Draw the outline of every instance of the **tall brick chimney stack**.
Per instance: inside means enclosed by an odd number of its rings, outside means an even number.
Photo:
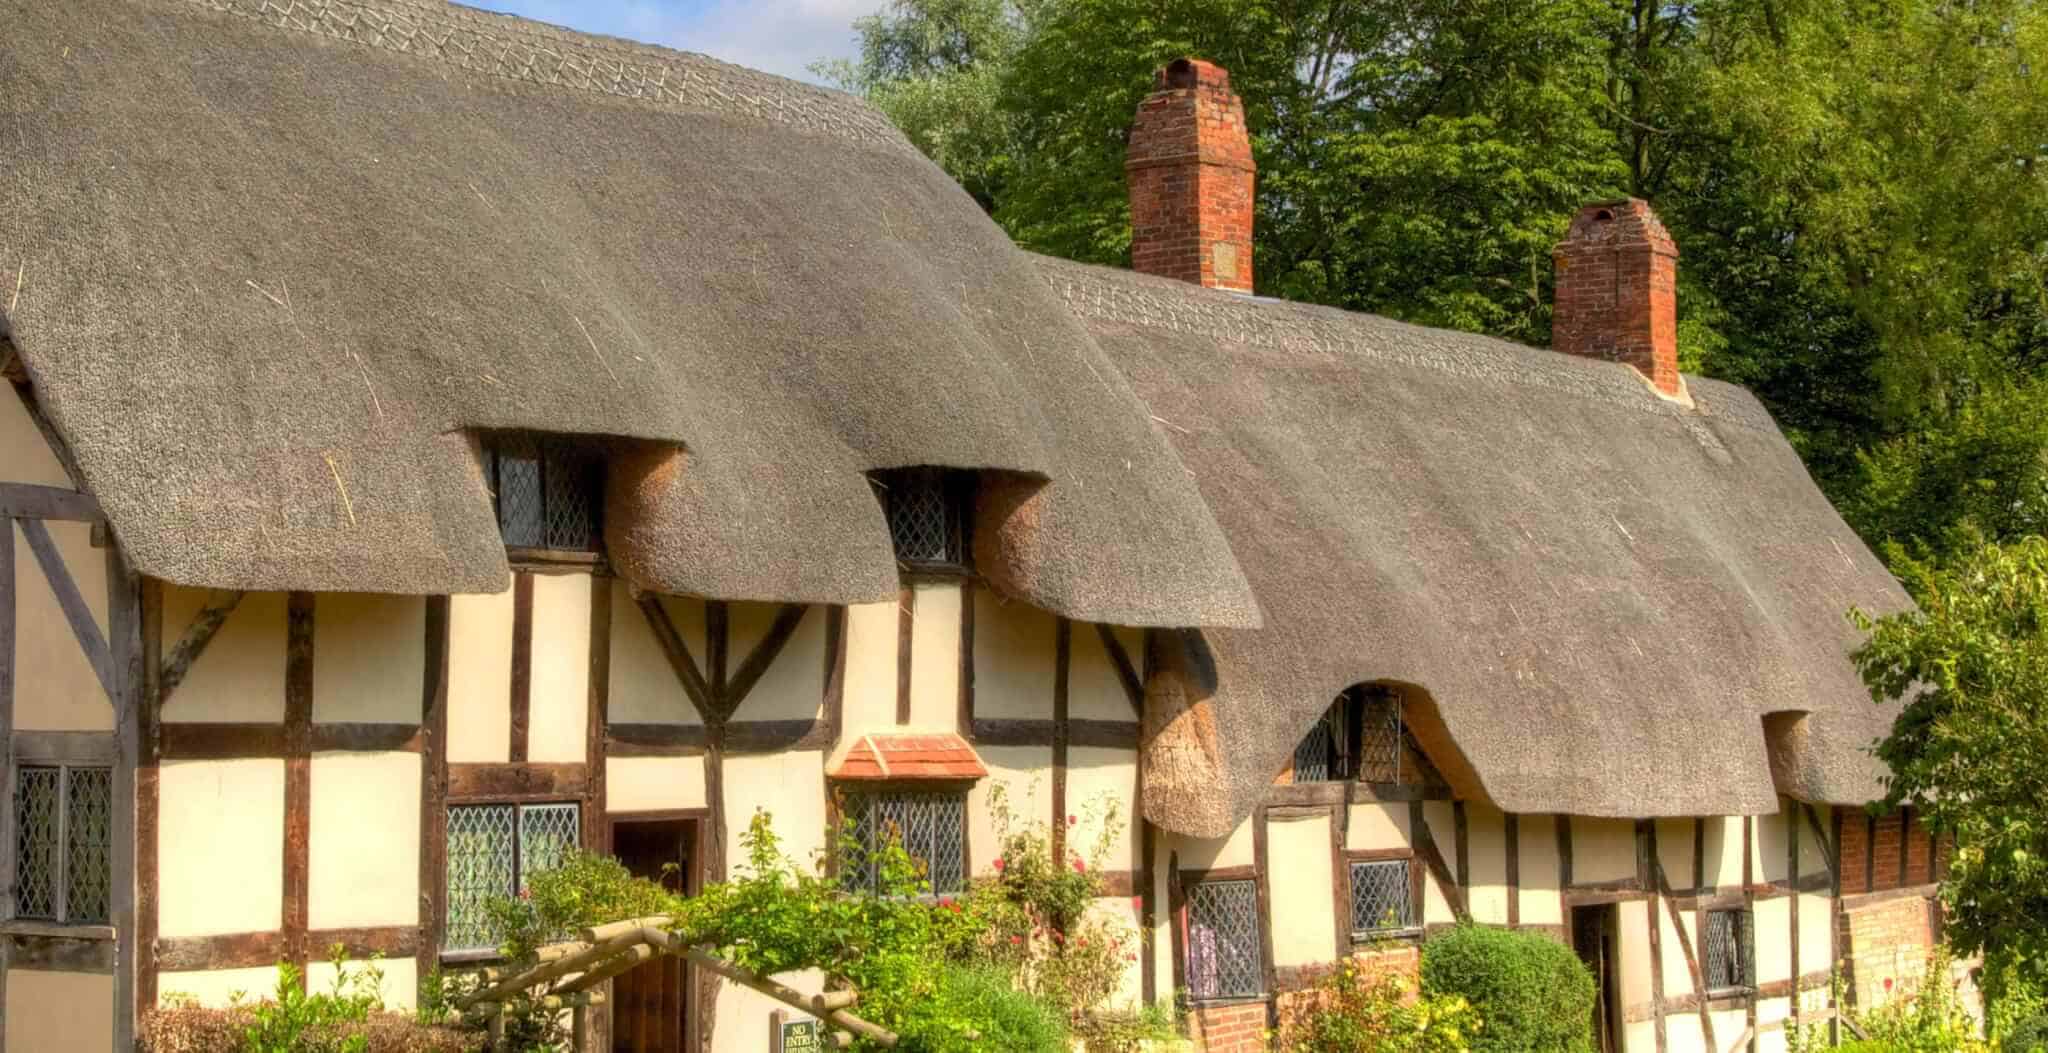
[[[1157,73],[1153,91],[1140,106],[1130,134],[1126,163],[1133,227],[1132,263],[1135,270],[1233,291],[1250,292],[1253,288],[1252,250],[1255,170],[1241,102],[1231,89],[1227,71],[1211,63],[1181,58]]]
[[[1681,391],[1676,339],[1676,275],[1679,250],[1646,201],[1629,199],[1586,206],[1573,219],[1566,237],[1553,251],[1556,284],[1552,347],[1557,351],[1626,363],[1643,373],[1660,392],[1676,397]]]

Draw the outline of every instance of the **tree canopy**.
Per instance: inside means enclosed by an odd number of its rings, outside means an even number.
[[[1115,265],[1128,260],[1129,229],[1122,168],[1125,132],[1155,70],[1178,56],[1208,57],[1228,68],[1245,105],[1260,169],[1256,245],[1260,292],[1543,344],[1550,338],[1551,249],[1580,204],[1626,193],[1650,199],[1681,246],[1680,339],[1684,368],[1751,386],[1774,412],[1828,494],[1872,544],[1948,553],[1964,523],[1997,540],[2042,530],[2048,501],[2048,90],[2041,81],[2048,12],[2024,0],[901,0],[859,23],[861,58],[819,68],[843,86],[868,95],[1028,249]]]

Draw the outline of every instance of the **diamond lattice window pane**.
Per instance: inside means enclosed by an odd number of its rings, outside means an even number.
[[[903,563],[950,565],[962,563],[959,507],[948,487],[945,472],[920,468],[880,473],[877,478],[897,558]]]
[[[1355,933],[1389,932],[1409,929],[1414,926],[1411,904],[1411,864],[1404,860],[1352,863],[1350,869],[1351,925]]]
[[[1709,911],[1702,940],[1703,970],[1708,988],[1715,990],[1750,987],[1754,983],[1750,957],[1750,914],[1740,910]]]
[[[1251,880],[1197,883],[1188,892],[1187,980],[1191,997],[1202,999],[1250,996],[1262,993],[1262,956],[1256,886]]]
[[[894,839],[900,841],[906,853],[922,865],[926,882],[937,895],[958,892],[965,889],[965,797],[955,794],[908,792],[849,794],[846,801],[856,856],[843,861],[842,880],[850,890],[873,892],[880,890],[882,850]]]
[[[494,947],[497,939],[484,905],[493,897],[514,894],[517,810],[512,805],[467,805],[448,808],[446,866],[447,920],[444,947],[453,950],[472,950]]]
[[[105,923],[110,918],[111,827],[112,771],[102,768],[79,768],[66,771],[66,896],[64,921],[75,923]]]
[[[1297,746],[1294,755],[1294,781],[1298,783],[1324,782],[1341,776],[1332,763],[1336,753],[1336,722],[1342,712],[1341,705],[1325,713],[1308,732]]]
[[[526,805],[520,812],[520,885],[535,874],[559,867],[569,853],[580,843],[580,807],[575,804]]]
[[[25,766],[17,770],[16,801],[17,845],[16,913],[18,917],[57,920],[59,810],[61,806],[61,768]]]
[[[510,547],[543,547],[545,542],[545,519],[540,460],[522,444],[499,449],[496,456],[497,507],[503,542]]]
[[[1360,703],[1360,728],[1357,760],[1359,777],[1368,782],[1379,783],[1397,783],[1402,781],[1402,762],[1404,739],[1400,698],[1398,694],[1382,689],[1372,689],[1365,693]]]

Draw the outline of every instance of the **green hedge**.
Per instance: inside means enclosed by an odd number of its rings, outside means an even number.
[[[1591,1047],[1591,1022],[1596,990],[1593,976],[1570,949],[1545,936],[1466,923],[1431,939],[1423,946],[1421,971],[1424,991],[1432,995],[1462,995],[1479,1011],[1483,1026],[1470,1043],[1475,1053],[1587,1053]]]
[[[2002,1049],[2007,1053],[2038,1053],[2048,1049],[2048,1013],[2028,1018],[2011,1029],[2002,1039]]]

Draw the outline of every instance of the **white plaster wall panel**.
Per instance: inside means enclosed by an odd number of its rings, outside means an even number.
[[[317,597],[314,617],[313,720],[325,723],[354,722],[418,723],[422,718],[426,609],[425,597],[358,594],[322,594]]]
[[[1790,962],[1790,898],[1785,898],[1760,899],[1755,903],[1753,919],[1756,957],[1756,977],[1759,984],[1767,984],[1789,979],[1791,975]]]
[[[1802,975],[1825,971],[1832,967],[1834,960],[1830,940],[1830,917],[1833,901],[1825,894],[1802,894],[1800,898],[1800,955],[1799,970]]]
[[[751,721],[817,719],[822,709],[826,670],[826,639],[830,608],[815,605],[806,611],[790,639],[747,696],[735,719]],[[729,666],[735,672],[770,628],[780,608],[774,604],[734,603],[729,607],[730,647]]]
[[[1792,1009],[1792,999],[1788,997],[1759,999],[1756,1018],[1759,1031],[1757,1048],[1760,1052],[1767,1049],[1782,1051],[1786,1046],[1786,1036],[1782,1028],[1768,1033],[1763,1032],[1764,1025],[1789,1019]]]
[[[1069,831],[1068,844],[1096,865],[1093,855],[1108,833],[1108,847],[1098,865],[1113,870],[1134,869],[1137,761],[1135,751],[1092,747],[1069,747],[1066,799],[1067,813],[1078,821]]]
[[[708,660],[707,621],[707,603],[703,598],[660,595],[658,601],[676,630],[687,651],[697,663],[700,670],[705,668]]]
[[[1699,948],[1695,912],[1686,910],[1679,911],[1679,924],[1674,924],[1668,901],[1659,900],[1654,903],[1654,913],[1660,928],[1664,990],[1667,997],[1691,993],[1694,989],[1684,947]],[[1687,943],[1682,944],[1679,938],[1681,925]]]
[[[1455,819],[1453,806],[1450,802],[1433,801],[1425,803],[1423,811],[1424,820],[1452,879],[1456,878]],[[1424,923],[1454,921],[1456,916],[1448,897],[1448,892],[1429,870],[1423,857],[1418,850],[1415,865],[1422,867],[1424,875]]]
[[[992,861],[999,855],[1005,830],[995,802],[999,799],[1009,813],[1007,833],[1023,833],[1035,826],[1044,831],[1051,821],[1051,788],[1052,750],[1048,747],[984,747],[977,750],[990,774],[968,789],[969,859],[977,875],[993,874]]]
[[[1456,917],[1445,890],[1418,856],[1415,866],[1422,867],[1422,883],[1423,893],[1422,914],[1418,923],[1423,925],[1454,922]]]
[[[1721,1042],[1724,1050],[1748,1027],[1746,1010],[1738,1008],[1733,1010],[1724,1010],[1711,1013],[1717,1039]],[[1723,1053],[1720,1049],[1713,1053]]]
[[[514,611],[513,593],[509,591],[496,594],[458,595],[451,597],[450,622],[447,760],[457,763],[501,763],[509,760],[511,671]]]
[[[113,1050],[114,989],[112,976],[24,969],[16,967],[7,971],[5,998],[5,1034],[7,1049],[36,1053],[76,1050]]]
[[[1092,901],[1088,909],[1090,915],[1103,922],[1119,942],[1117,950],[1123,966],[1114,989],[1107,1000],[1108,1007],[1122,1009],[1134,1008],[1142,1002],[1142,944],[1139,931],[1140,914],[1134,899],[1129,897],[1102,897]]]
[[[1251,820],[1242,821],[1226,838],[1202,839],[1168,834],[1164,846],[1169,852],[1156,858],[1162,865],[1174,853],[1178,854],[1180,868],[1184,871],[1195,871],[1252,866],[1255,862],[1254,840]]]
[[[421,757],[411,752],[345,753],[316,753],[310,764],[308,917],[310,929],[328,929],[414,925],[418,923],[419,815]]]
[[[1281,968],[1331,962],[1337,955],[1329,844],[1331,835],[1328,815],[1311,817],[1269,820],[1266,834],[1271,864],[1268,869],[1271,897],[1271,920],[1274,963]]]
[[[1628,820],[1616,820],[1576,816],[1571,819],[1573,842],[1573,883],[1588,884],[1628,879],[1636,876],[1636,853],[1634,823]]]
[[[1756,860],[1760,880],[1768,882],[1780,882],[1789,880],[1790,872],[1786,836],[1787,816],[1784,812],[1755,816]]]
[[[231,612],[163,708],[165,722],[281,722],[284,718],[288,594],[278,592],[254,592],[246,594]],[[166,652],[173,646],[209,599],[220,594],[166,585],[163,598],[163,620]]]
[[[1172,874],[1166,864],[1169,840],[1157,830],[1150,832],[1154,839],[1154,867],[1151,893],[1153,906],[1152,948],[1156,992],[1161,1003],[1170,1004],[1175,996],[1172,980],[1174,975],[1173,916],[1169,908]]]
[[[20,730],[107,731],[114,729],[114,710],[49,583],[19,527],[10,525],[9,533],[14,552],[16,620],[15,665],[16,672],[15,727]],[[105,640],[107,596],[105,554],[90,547],[90,526],[77,523],[45,522],[69,574]],[[0,395],[0,405],[14,401],[10,395]]]
[[[1020,602],[1005,601],[986,588],[976,588],[975,592],[975,708],[978,719],[1050,719],[1053,711],[1057,623],[1054,616]]]
[[[1693,876],[1695,821],[1688,819],[1662,819],[1655,822],[1658,847],[1658,857],[1665,877],[1673,891],[1688,889],[1693,885]]]
[[[1705,820],[1705,880],[1710,887],[1739,888],[1743,882],[1743,866],[1744,816],[1712,817]]]
[[[1103,645],[1097,625],[1077,621],[1071,628],[1068,705],[1070,718],[1115,721],[1133,721],[1137,717],[1112,660]],[[1141,650],[1131,657],[1134,664],[1142,660]]]
[[[811,751],[753,755],[731,755],[724,757],[723,768],[728,870],[748,857],[740,841],[757,810],[766,810],[785,853],[801,867],[809,867],[825,847],[827,817],[823,754]]]
[[[0,480],[71,489],[73,484],[42,433],[37,427],[18,394],[10,391],[0,397]]]
[[[1564,924],[1560,894],[1558,887],[1560,874],[1557,847],[1555,817],[1547,815],[1523,815],[1519,817],[1518,839],[1520,903],[1518,916],[1523,924]]]
[[[1799,842],[1801,862],[1800,873],[1804,875],[1828,874],[1829,870],[1823,839],[1831,836],[1832,827],[1831,810],[1828,806],[1813,806],[1814,815],[1810,818],[1806,813],[1806,806],[1795,803],[1797,811],[1793,814],[1799,826]],[[1817,819],[1818,833],[1815,828]]]
[[[1722,1053],[1721,1049],[1710,1049],[1696,1012],[1673,1013],[1666,1017],[1667,1041],[1667,1053]]]
[[[855,605],[847,607],[847,656],[843,700],[842,745],[864,734],[892,732],[896,727],[899,603],[891,602]]]
[[[580,763],[587,761],[592,577],[587,573],[535,574],[534,581],[528,758],[533,762]]]
[[[418,978],[416,960],[410,957],[384,959],[374,964],[382,975],[377,989],[381,991],[386,1009],[393,1012],[411,1012],[417,1002]],[[309,992],[324,993],[333,991],[337,970],[332,964],[323,960],[310,962],[306,972]],[[358,960],[347,963],[347,972],[352,977],[371,963]],[[315,947],[313,952],[315,959],[324,958],[325,950]]]
[[[1469,880],[1470,886],[1466,893],[1473,920],[1487,924],[1506,924],[1508,919],[1508,898],[1504,815],[1496,808],[1483,802],[1471,802],[1467,807]],[[1456,864],[1455,842],[1445,856],[1455,871]]]
[[[613,813],[640,812],[706,807],[704,757],[610,757],[606,759],[606,811]]]
[[[273,966],[222,970],[170,972],[159,973],[159,1005],[166,1004],[182,998],[189,998],[206,1007],[224,1007],[237,1000],[251,1001],[273,996],[277,985],[277,969]]]
[[[933,731],[954,731],[958,725],[961,654],[961,588],[956,582],[918,584],[913,589],[911,671],[911,728]]]
[[[617,723],[698,724],[702,721],[682,688],[641,608],[622,581],[612,587],[612,640],[608,692],[611,721]]]
[[[787,1010],[793,1020],[804,1016],[782,1003],[743,986],[725,980],[720,989],[717,1002],[717,1021],[713,1032],[712,1053],[757,1053],[770,1047],[768,1041],[773,1014],[778,1010]],[[774,979],[806,995],[822,993],[824,984],[823,973],[812,971],[778,974]]]
[[[1348,828],[1346,832],[1346,847],[1350,850],[1364,850],[1409,847],[1408,813],[1406,804],[1370,803],[1349,804]]]
[[[1655,1040],[1654,1021],[1641,1021],[1625,1025],[1622,1038],[1624,1053],[1655,1053],[1656,1047]]]
[[[169,938],[276,930],[282,919],[284,804],[284,762],[276,758],[212,761],[164,761],[160,767],[159,870],[159,936]],[[415,817],[419,808],[415,797],[409,810]]]
[[[1616,943],[1617,953],[1616,973],[1619,979],[1619,992],[1623,1008],[1650,1001],[1648,905],[1645,901],[1627,901],[1615,905],[1618,928]]]

